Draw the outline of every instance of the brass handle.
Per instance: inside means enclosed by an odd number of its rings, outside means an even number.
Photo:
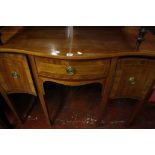
[[[14,71],[12,73],[11,71],[11,75],[14,79],[18,79],[20,76],[18,72]]]
[[[68,66],[66,70],[67,74],[70,75],[74,75],[75,73],[75,68],[71,66]]]
[[[135,77],[129,77],[128,82],[130,85],[135,85],[136,82]]]

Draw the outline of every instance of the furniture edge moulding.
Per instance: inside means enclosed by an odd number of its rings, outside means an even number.
[[[67,55],[62,55],[54,56],[50,54],[47,52],[43,53],[45,52],[39,52],[31,50],[27,50],[12,48],[4,47],[0,47],[0,53],[16,53],[30,55],[41,57],[50,58],[60,59],[69,60],[75,60],[94,59],[111,58],[115,57],[130,56],[148,56],[155,57],[155,51],[145,50],[135,50],[129,51],[131,50],[125,51],[127,50],[119,51],[110,51],[107,53],[97,53],[89,55],[89,53],[87,54],[88,53],[81,55],[83,56],[77,56],[75,55],[71,57],[65,56]]]
[[[101,84],[102,85],[103,85],[105,80],[103,79],[96,80],[82,81],[70,81],[66,80],[66,81],[64,80],[60,80],[43,77],[39,77],[41,78],[43,82],[49,82],[47,81],[52,82],[64,85],[69,86],[80,86],[88,84],[97,83]]]

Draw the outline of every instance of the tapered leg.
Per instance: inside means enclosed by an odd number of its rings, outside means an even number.
[[[144,105],[146,102],[147,104],[147,102],[153,91],[153,87],[155,86],[155,80],[154,80],[151,85],[145,97],[139,101],[138,102],[136,107],[130,117],[128,121],[127,122],[127,126],[131,125],[137,116],[140,111]]]
[[[6,115],[4,111],[4,109],[1,103],[0,104],[0,123],[2,127],[2,128],[9,129],[13,129],[14,127],[10,122]]]
[[[38,87],[37,85],[38,89],[38,96],[43,109],[44,113],[49,124],[51,125],[51,121],[50,120],[49,115],[45,101],[44,96],[44,92],[41,86],[42,86],[42,82],[39,78],[38,81]]]
[[[117,61],[117,58],[113,58],[111,61],[111,63],[108,75],[106,79],[105,83],[102,84],[102,93],[101,91],[102,98],[100,103],[98,107],[99,111],[98,109],[97,118],[98,119],[97,123],[98,125],[104,113],[106,106],[108,102],[109,97],[112,85],[113,79],[115,73]]]
[[[7,104],[12,111],[13,113],[20,123],[22,123],[22,121],[18,114],[17,113],[9,98],[7,95],[7,94],[4,89],[0,86],[0,92]]]
[[[135,109],[131,115],[128,121],[127,122],[127,126],[131,125],[138,114],[142,108],[145,102],[144,100],[140,100],[137,104],[137,105]]]
[[[43,82],[38,76],[37,71],[37,70],[34,58],[33,56],[29,56],[29,59],[31,64],[33,75],[35,82],[36,87],[38,92],[38,96],[41,104],[42,106],[42,108],[48,123],[51,125],[51,121],[50,120],[49,115],[45,101],[44,97]]]

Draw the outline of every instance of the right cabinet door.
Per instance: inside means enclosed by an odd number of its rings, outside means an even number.
[[[131,58],[120,58],[117,64],[117,67],[115,75],[112,89],[110,97],[113,99],[116,98],[128,98],[139,99],[143,99],[150,88],[152,84],[152,83],[155,79],[155,59],[145,58],[133,57],[129,57]]]

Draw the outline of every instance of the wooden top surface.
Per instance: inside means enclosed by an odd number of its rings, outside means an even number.
[[[109,57],[127,55],[146,55],[155,56],[155,36],[149,33],[146,35],[145,40],[142,44],[139,51],[136,51],[135,48],[136,39],[138,32],[138,27],[80,27],[74,27],[74,31],[72,45],[70,44],[70,40],[67,36],[67,27],[63,27],[25,27],[12,38],[5,44],[0,46],[0,52],[16,52],[29,54],[41,56],[50,57],[70,59],[77,59],[94,58]],[[69,51],[74,55],[71,56],[67,56]],[[57,55],[54,55],[56,51]]]

